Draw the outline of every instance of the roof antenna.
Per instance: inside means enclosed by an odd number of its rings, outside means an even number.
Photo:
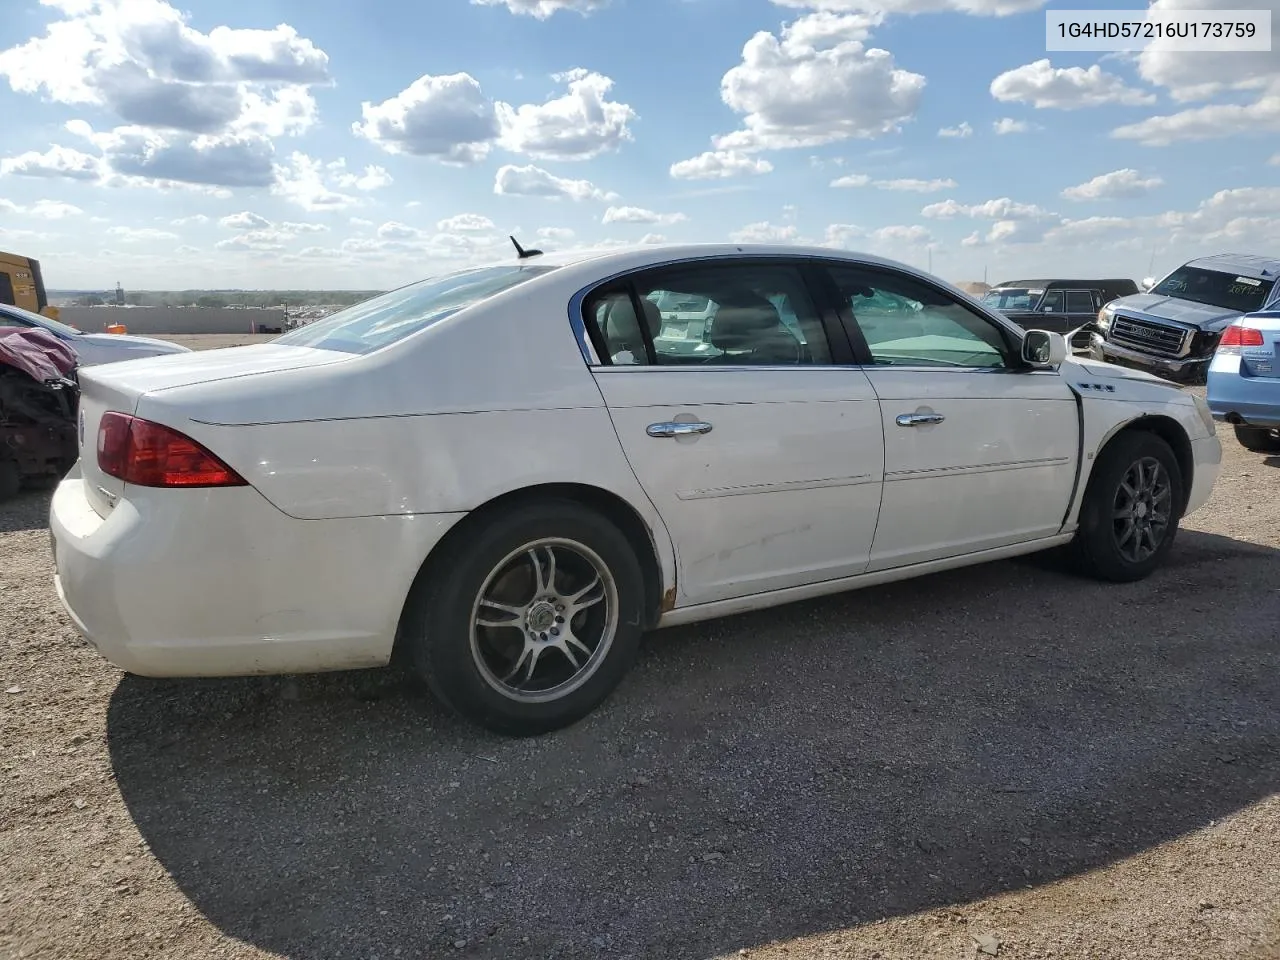
[[[518,259],[525,259],[537,256],[542,255],[544,251],[537,249],[525,250],[513,235],[509,237],[515,247],[517,252]]]

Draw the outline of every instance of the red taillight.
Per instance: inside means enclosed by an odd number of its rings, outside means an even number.
[[[106,474],[134,485],[153,487],[210,487],[246,485],[246,481],[199,443],[169,427],[120,413],[108,412],[102,416],[99,426],[97,448],[99,468]]]
[[[1243,347],[1264,346],[1264,338],[1262,332],[1256,329],[1240,326],[1232,324],[1225,330],[1218,346],[1237,347]]]

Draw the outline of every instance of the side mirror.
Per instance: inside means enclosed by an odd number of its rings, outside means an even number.
[[[1056,368],[1067,358],[1069,350],[1066,338],[1060,334],[1041,330],[1028,330],[1025,335],[1022,344],[1022,359],[1033,368],[1040,369]]]

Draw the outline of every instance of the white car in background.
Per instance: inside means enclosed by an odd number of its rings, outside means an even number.
[[[10,305],[0,305],[0,327],[41,328],[69,345],[75,351],[80,367],[161,355],[193,352],[188,348],[167,340],[126,334],[88,333],[56,320]]]
[[[1221,447],[1204,401],[1148,375],[1070,357],[1061,335],[1023,329],[937,278],[893,261],[818,247],[729,245],[645,247],[532,256],[434,278],[374,298],[264,344],[95,367],[82,374],[81,460],[57,489],[50,509],[58,592],[77,627],[110,661],[131,672],[162,677],[286,673],[380,666],[398,656],[447,704],[490,729],[522,735],[552,730],[586,716],[617,686],[634,658],[642,632],[1065,545],[1085,572],[1107,581],[1145,578],[1168,556],[1180,519],[1206,502],[1220,469]],[[665,295],[715,304],[703,351],[693,355],[659,336]]]

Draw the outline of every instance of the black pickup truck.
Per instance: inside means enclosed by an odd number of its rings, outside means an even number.
[[[1026,329],[1040,329],[1065,334],[1083,327],[1088,328],[1074,339],[1073,346],[1084,347],[1088,345],[1088,331],[1102,307],[1114,299],[1139,293],[1139,286],[1132,279],[1039,279],[1010,281],[998,284],[983,296],[982,301]]]

